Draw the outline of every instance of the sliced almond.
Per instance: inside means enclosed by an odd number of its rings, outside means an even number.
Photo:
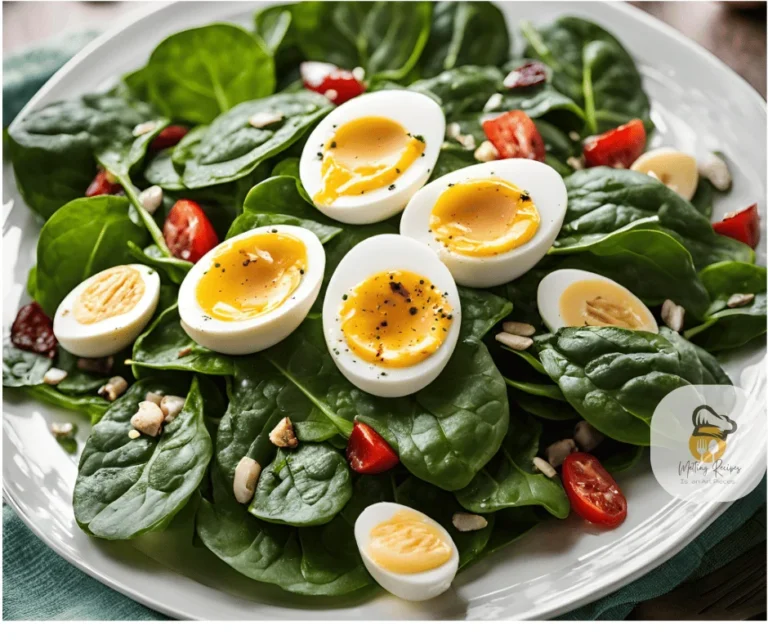
[[[54,367],[49,369],[43,376],[43,382],[48,385],[54,386],[59,384],[67,377],[68,373],[67,371]]]
[[[664,302],[661,309],[661,317],[665,324],[671,329],[679,333],[682,329],[684,323],[685,309],[668,298]]]
[[[504,331],[510,334],[521,336],[533,336],[536,331],[535,327],[527,323],[512,321],[505,321],[502,326]]]
[[[553,478],[557,476],[556,470],[545,460],[539,457],[534,457],[532,461],[534,469],[540,472],[549,478]]]
[[[525,351],[533,344],[533,340],[529,337],[522,336],[506,332],[503,332],[496,335],[495,339],[504,345],[514,350],[521,351]]]
[[[486,528],[488,525],[488,521],[481,515],[459,512],[453,514],[452,519],[452,523],[459,532],[468,532],[480,530]]]

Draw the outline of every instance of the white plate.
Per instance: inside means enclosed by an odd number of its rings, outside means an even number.
[[[66,412],[50,410],[6,390],[4,411],[3,478],[5,497],[29,527],[56,552],[89,574],[134,599],[173,617],[207,619],[320,619],[455,618],[478,619],[550,617],[586,604],[636,579],[678,552],[725,510],[726,505],[702,506],[671,499],[657,484],[646,464],[619,479],[629,501],[629,519],[618,529],[607,532],[587,528],[575,518],[546,522],[515,544],[459,574],[452,592],[425,604],[409,604],[374,591],[366,600],[308,601],[241,577],[204,549],[195,547],[180,534],[158,534],[130,543],[113,543],[90,539],[79,530],[73,518],[71,496],[76,474],[76,458],[65,454],[48,433],[46,420],[66,418]],[[710,54],[638,10],[617,4],[516,2],[503,5],[512,25],[525,18],[541,23],[558,15],[574,14],[597,21],[617,35],[638,60],[654,107],[655,137],[692,152],[714,150],[726,152],[734,172],[734,190],[716,203],[718,212],[757,201],[765,217],[765,104],[753,89]],[[98,39],[56,74],[24,110],[109,87],[118,76],[142,65],[153,47],[164,37],[182,29],[224,19],[250,25],[253,5],[246,3],[212,2],[163,6]],[[24,297],[24,286],[40,226],[21,201],[7,164],[4,169],[3,329],[7,329]],[[764,349],[734,354],[725,365],[735,382],[755,396],[765,396]],[[765,241],[759,250],[759,262],[765,264]]]

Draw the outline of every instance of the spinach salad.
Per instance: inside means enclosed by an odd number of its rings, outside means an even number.
[[[763,344],[766,324],[766,268],[754,264],[759,222],[755,206],[722,218],[715,195],[731,186],[727,165],[717,154],[704,161],[670,148],[646,149],[652,109],[635,62],[617,38],[598,25],[573,17],[509,28],[500,9],[487,2],[302,2],[260,9],[249,26],[211,24],[171,35],[155,48],[145,66],[127,75],[110,91],[46,105],[13,122],[7,146],[21,197],[43,221],[27,289],[31,302],[19,311],[3,350],[3,385],[60,408],[79,411],[94,425],[80,456],[73,500],[76,522],[90,536],[114,541],[166,529],[185,506],[195,508],[196,541],[244,576],[302,595],[342,596],[376,584],[408,599],[428,599],[414,577],[445,571],[444,591],[458,570],[514,541],[541,521],[565,519],[571,511],[607,527],[624,521],[628,504],[611,475],[636,465],[650,439],[649,421],[658,402],[677,386],[731,382],[716,358],[722,352]],[[595,498],[585,498],[569,481],[587,466],[595,473]],[[55,423],[51,433],[71,447],[76,426]],[[242,286],[256,274],[264,281],[242,309]],[[422,541],[410,555],[396,535],[407,528]],[[391,308],[373,321],[359,317],[368,302]],[[409,342],[394,337],[393,327],[415,333]],[[568,297],[587,308],[567,311]]]

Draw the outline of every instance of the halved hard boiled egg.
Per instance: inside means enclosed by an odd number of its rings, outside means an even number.
[[[550,273],[540,282],[537,293],[537,303],[540,314],[547,327],[553,332],[562,327],[595,326],[610,326],[658,333],[658,326],[652,314],[645,304],[629,290],[611,279],[591,272],[575,269],[561,269]]]
[[[440,595],[449,588],[458,570],[459,558],[458,550],[449,533],[438,523],[422,512],[396,503],[380,502],[367,507],[359,516],[354,527],[355,538],[365,567],[377,583],[392,594],[409,601],[424,601]]]
[[[322,283],[325,265],[325,253],[321,243],[315,234],[301,227],[286,225],[275,225],[256,228],[222,242],[199,260],[185,277],[179,292],[179,311],[182,326],[189,336],[202,346],[224,354],[241,355],[263,350],[281,341],[296,329],[305,318],[317,297]]]
[[[387,90],[362,95],[343,104],[323,119],[311,134],[303,150],[300,162],[300,178],[316,207],[327,216],[344,223],[367,224],[381,221],[403,210],[411,197],[426,183],[437,160],[444,137],[445,121],[442,110],[435,101],[422,94],[405,90]]]
[[[132,264],[112,267],[90,277],[73,289],[63,300],[56,311],[53,326],[54,334],[62,347],[76,356],[94,358],[110,356],[130,345],[149,322],[157,306],[160,290],[160,278],[155,270],[142,264]]]
[[[355,246],[340,262],[329,283],[323,307],[323,325],[325,338],[333,360],[346,378],[359,388],[375,396],[386,397],[405,396],[424,388],[438,376],[452,355],[458,339],[461,319],[461,306],[456,285],[449,271],[430,249],[416,241],[397,235],[380,235],[368,239]]]
[[[465,286],[485,288],[500,285],[519,277],[530,269],[546,254],[560,231],[566,211],[567,199],[565,184],[557,172],[543,163],[525,159],[507,159],[475,165],[445,175],[421,189],[408,204],[401,219],[400,232],[425,244],[434,250],[449,269],[457,283]]]

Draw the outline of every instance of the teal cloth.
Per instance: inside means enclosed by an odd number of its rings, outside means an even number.
[[[165,620],[162,615],[133,601],[85,574],[58,556],[33,534],[7,505],[3,510],[3,620]],[[766,479],[750,495],[734,503],[715,523],[677,555],[645,576],[610,595],[561,617],[570,620],[609,620],[624,619],[638,603],[667,593],[685,581],[703,576],[732,560],[766,539]],[[48,78],[94,36],[94,31],[62,37],[43,46],[4,59],[3,107],[5,127]]]

